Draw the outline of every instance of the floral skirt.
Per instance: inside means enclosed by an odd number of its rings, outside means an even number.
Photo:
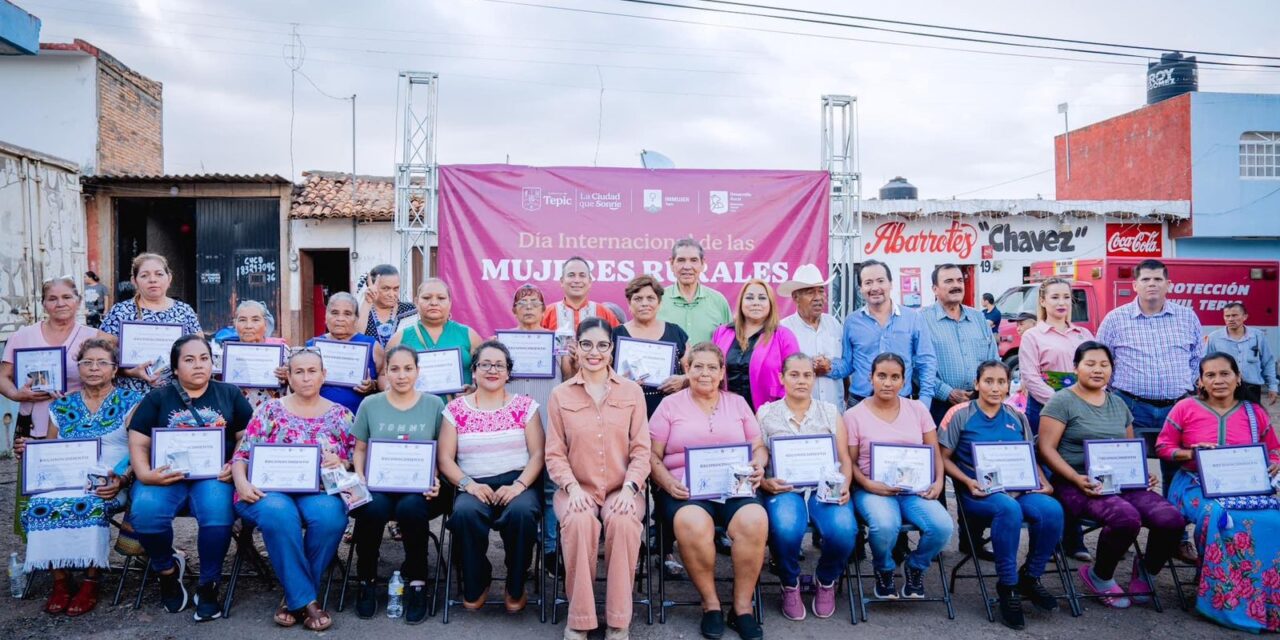
[[[1201,614],[1226,627],[1253,632],[1280,631],[1280,534],[1280,510],[1225,510],[1217,500],[1205,498],[1196,476],[1181,469],[1171,483],[1169,498],[1195,526],[1195,538],[1202,560],[1200,581],[1197,588],[1196,607]]]
[[[104,500],[94,495],[87,495],[81,490],[65,490],[32,495],[21,517],[28,538],[24,566],[26,571],[94,567],[105,568],[109,567],[110,516],[124,508],[128,492],[122,491],[113,500]]]

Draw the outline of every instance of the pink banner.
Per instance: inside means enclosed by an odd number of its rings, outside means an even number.
[[[439,167],[440,235],[438,257],[439,274],[452,289],[454,317],[486,336],[515,324],[511,308],[515,289],[527,281],[541,287],[548,304],[563,298],[558,278],[562,260],[579,254],[592,262],[595,279],[590,299],[617,303],[630,315],[622,293],[627,281],[639,274],[654,274],[665,286],[675,281],[669,267],[672,244],[681,237],[693,237],[704,245],[708,266],[702,281],[723,293],[734,306],[741,283],[756,276],[775,284],[785,281],[798,266],[812,262],[827,271],[829,174],[818,171],[656,170],[615,168],[540,168],[506,165],[458,165]],[[780,305],[780,311],[791,313],[790,300]]]

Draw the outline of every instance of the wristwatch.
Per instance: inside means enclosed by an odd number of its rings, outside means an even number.
[[[471,477],[465,474],[460,480],[458,484],[459,490],[465,491],[467,486],[468,486],[474,481]]]

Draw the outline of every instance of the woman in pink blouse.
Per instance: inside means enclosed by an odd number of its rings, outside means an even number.
[[[354,417],[349,410],[318,395],[326,377],[322,359],[317,351],[296,351],[286,363],[291,394],[282,398],[267,400],[257,409],[233,458],[232,474],[236,489],[235,508],[238,515],[261,529],[273,569],[284,590],[284,598],[274,617],[276,624],[289,628],[300,621],[308,630],[323,631],[331,626],[332,618],[317,602],[316,588],[335,554],[347,522],[347,512],[342,499],[321,490],[311,493],[263,492],[249,481],[248,468],[255,444],[316,444],[323,450],[322,467],[350,469],[355,440],[349,431]]]
[[[1038,317],[1040,322],[1022,335],[1018,354],[1019,374],[1027,394],[1026,413],[1033,435],[1038,433],[1040,411],[1056,391],[1071,385],[1062,385],[1056,389],[1049,384],[1049,372],[1070,373],[1075,369],[1073,360],[1076,349],[1081,343],[1095,339],[1087,328],[1071,324],[1072,300],[1072,282],[1055,276],[1042,282],[1039,287]]]
[[[759,410],[764,404],[783,398],[786,393],[781,377],[784,359],[800,351],[798,340],[788,328],[780,326],[775,297],[770,285],[762,280],[754,279],[747,282],[740,291],[734,322],[716,329],[711,340],[725,355],[726,364],[725,379],[728,390],[743,397],[754,410]]]

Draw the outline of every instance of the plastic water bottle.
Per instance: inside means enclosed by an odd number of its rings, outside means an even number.
[[[11,586],[11,596],[14,598],[22,598],[25,590],[26,582],[26,576],[24,571],[23,564],[19,559],[17,552],[12,552],[11,554],[8,568]]]
[[[402,598],[404,591],[404,583],[399,571],[395,571],[392,576],[388,584],[388,603],[386,609],[387,618],[400,618],[403,614]]]

